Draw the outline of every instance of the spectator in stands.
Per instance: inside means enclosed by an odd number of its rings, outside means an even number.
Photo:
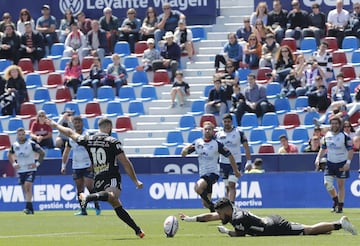
[[[100,25],[102,30],[106,31],[108,44],[109,49],[110,53],[114,53],[114,47],[119,38],[119,29],[118,31],[119,26],[119,22],[117,17],[113,15],[112,14],[112,10],[110,7],[106,7],[105,9],[104,7],[103,14],[104,14],[99,20]]]
[[[162,38],[166,33],[167,32],[172,31],[170,32],[174,33],[180,19],[185,19],[186,17],[184,14],[177,10],[172,10],[171,7],[170,3],[167,3],[167,2],[162,5],[163,13],[158,16],[159,23],[157,24],[157,28],[154,33],[155,43],[157,47]]]
[[[343,123],[343,132],[352,139],[353,139],[354,136],[355,138],[355,130],[352,125],[350,121],[349,120],[345,120]]]
[[[7,81],[1,76],[0,77],[0,99],[1,115],[13,115],[14,113],[15,97],[15,93],[11,92],[6,89],[6,85]]]
[[[348,86],[344,85],[344,77],[342,73],[340,73],[336,75],[337,85],[333,87],[332,86],[331,94],[331,98],[333,102],[340,101],[344,101],[346,105],[346,103],[351,103],[352,101],[351,95],[350,94],[350,90]]]
[[[64,57],[70,57],[76,54],[79,58],[80,63],[82,62],[84,53],[84,48],[86,48],[87,44],[85,35],[78,29],[78,27],[77,23],[73,22],[71,25],[71,31],[67,36],[64,45],[65,48],[63,54]]]
[[[46,115],[45,111],[43,110],[39,110],[37,114],[36,119],[32,124],[30,128],[30,135],[31,139],[40,145],[41,147],[50,149],[55,147],[54,146],[52,136],[52,130],[51,126],[45,123]]]
[[[265,43],[262,46],[262,53],[261,58],[259,62],[259,67],[266,67],[275,68],[275,57],[280,47],[280,45],[276,42],[274,34],[270,33],[266,35]]]
[[[81,86],[89,86],[93,88],[95,97],[97,94],[97,89],[100,84],[101,80],[105,77],[105,72],[102,67],[100,58],[96,56],[94,56],[92,66],[91,64],[90,70],[89,77],[84,80],[81,84]]]
[[[37,19],[36,24],[36,30],[42,34],[44,38],[45,44],[48,48],[47,52],[46,50],[46,55],[50,54],[51,47],[58,39],[56,31],[56,25],[57,27],[56,19],[54,16],[50,15],[50,6],[48,5],[43,5],[41,9],[42,13],[42,16]]]
[[[139,33],[141,26],[141,20],[138,18],[136,18],[136,11],[134,8],[130,8],[127,12],[127,18],[125,18],[119,30],[120,30],[119,39],[121,41],[125,41],[129,43],[131,53],[135,53],[135,44],[139,39]]]
[[[236,113],[236,108],[237,110],[238,105],[246,100],[244,95],[241,92],[241,86],[240,88],[239,84],[234,84],[233,87],[232,101],[232,105],[229,111],[232,113]],[[238,123],[239,125],[239,122]]]
[[[222,119],[227,110],[226,100],[225,96],[225,92],[223,88],[221,86],[221,80],[214,76],[214,86],[215,87],[210,90],[207,102],[205,105],[205,113],[208,114],[219,113],[219,118]]]
[[[65,127],[69,127],[69,128],[73,129],[72,116],[74,115],[74,111],[71,111],[73,110],[67,108],[61,115],[57,123]],[[66,141],[68,141],[68,137],[60,132],[59,133],[55,140],[55,147],[61,149],[62,153],[64,149]]]
[[[253,165],[251,165],[251,169],[247,170],[245,170],[245,173],[248,174],[254,174],[265,173],[265,170],[263,168],[263,160],[260,158],[256,158],[254,161]]]
[[[310,141],[308,146],[304,148],[303,152],[308,152],[306,153],[312,152],[316,152],[317,154],[320,149],[320,138],[317,136],[315,135],[311,137]]]
[[[304,29],[303,32],[303,36],[306,37],[315,37],[317,42],[317,46],[319,46],[321,38],[325,35],[326,27],[326,17],[324,13],[320,11],[320,6],[318,3],[314,3],[313,5],[312,3],[312,13],[309,14],[309,27]]]
[[[153,62],[156,61],[162,61],[163,58],[160,56],[160,52],[155,48],[155,41],[153,38],[149,38],[147,41],[147,43],[148,49],[145,50],[143,56],[142,62],[144,69],[145,72],[153,70]]]
[[[262,46],[260,42],[259,43],[255,34],[251,34],[248,39],[248,41],[245,45],[244,50],[245,58],[245,62],[251,70],[252,69],[256,69],[259,65],[259,61],[261,57],[262,50]]]
[[[77,91],[79,86],[81,85],[82,77],[81,64],[80,66],[79,56],[75,54],[76,55],[72,55],[71,59],[66,66],[64,74],[64,85],[68,87],[72,88],[72,92],[73,98],[76,98]]]
[[[228,37],[228,42],[224,45],[223,52],[222,54],[217,54],[215,57],[215,68],[217,73],[218,71],[221,63],[225,65],[228,60],[232,61],[235,68],[237,70],[239,66],[239,62],[242,61],[243,53],[242,47],[238,42],[237,37],[235,33],[232,32],[228,34],[227,39]]]
[[[252,13],[250,17],[250,23],[255,29],[256,22],[259,20],[261,20],[264,25],[267,26],[268,18],[268,7],[266,2],[259,2],[255,10],[256,11]]]
[[[325,82],[324,82],[322,77],[318,75],[318,76],[315,77],[315,84],[312,86],[307,95],[308,97],[308,105],[311,107],[315,108],[319,111],[323,111],[327,109],[329,106],[331,102],[328,98],[327,95],[327,90]]]
[[[182,107],[184,106],[186,99],[186,97],[190,95],[190,87],[188,83],[184,82],[183,77],[183,72],[179,70],[177,72],[176,70],[176,75],[175,80],[173,84],[172,88],[170,92],[171,98],[171,106],[169,107],[174,108],[175,106],[175,99],[177,98],[179,102],[179,106]]]
[[[25,32],[25,24],[26,22],[30,22],[31,26],[33,31],[35,31],[35,22],[33,18],[32,18],[30,13],[28,9],[24,8],[20,10],[19,18],[17,22],[17,30],[22,36]]]
[[[275,69],[273,69],[272,75],[275,79],[275,81],[277,81],[282,84],[284,84],[285,79],[288,74],[289,74],[294,64],[294,57],[292,52],[289,46],[285,45],[280,47],[275,57]]]
[[[287,97],[292,97],[296,96],[296,90],[302,86],[302,82],[304,79],[304,70],[306,66],[306,62],[303,54],[299,54],[296,59],[295,64],[288,75],[285,78],[281,94],[286,96]]]
[[[279,138],[281,146],[278,151],[279,154],[283,154],[298,153],[298,148],[293,144],[288,142],[288,139],[286,135],[281,135]]]
[[[12,18],[10,14],[11,13],[5,12],[2,17],[2,21],[0,21],[0,32],[5,32],[5,29],[8,24],[11,24],[14,28],[15,30],[15,25],[12,21]]]
[[[308,13],[300,8],[300,2],[297,0],[293,0],[291,3],[293,9],[289,12],[288,17],[289,28],[286,30],[285,35],[287,37],[291,37],[297,40],[297,46],[299,47],[300,40],[302,39],[303,35],[302,36],[302,31],[303,29],[308,27],[309,26],[308,21]]]
[[[342,46],[342,41],[344,37],[344,30],[345,30],[349,20],[349,13],[347,10],[343,9],[343,1],[341,0],[337,0],[336,3],[336,8],[332,10],[328,13],[327,19],[327,23],[326,23],[328,31],[328,36],[332,37],[336,37],[338,42],[338,47],[341,48]]]
[[[6,81],[6,85],[5,89],[9,94],[14,93],[15,99],[15,105],[13,105],[15,109],[16,114],[20,114],[20,108],[22,103],[26,101],[28,97],[27,90],[22,70],[19,66],[15,65],[10,65],[12,66],[7,67],[5,71],[4,72],[4,77]]]
[[[32,22],[25,22],[25,32],[21,37],[21,45],[19,50],[20,54],[20,58],[30,58],[34,64],[40,61],[40,59],[44,57],[45,55],[45,50],[43,37],[40,33],[36,32],[33,31],[33,27],[31,23]]]
[[[81,12],[77,14],[77,23],[80,31],[85,35],[89,34],[88,33],[92,28],[92,20],[90,18],[86,18],[86,16],[84,12]]]
[[[312,58],[311,58],[306,62],[306,66],[303,66],[303,74],[304,80],[301,80],[305,82],[301,87],[296,88],[296,94],[297,96],[301,96],[308,95],[314,85],[315,86],[315,78],[320,75],[323,79],[325,77],[325,73],[320,66],[319,67],[317,61]]]
[[[59,41],[62,43],[64,43],[68,35],[72,30],[71,24],[75,23],[75,19],[71,10],[70,9],[66,9],[64,14],[64,18],[60,20],[60,24],[59,29],[60,30]]]
[[[174,34],[175,39],[174,40],[180,47],[182,52],[186,53],[188,56],[189,61],[191,62],[194,60],[192,59],[193,53],[193,46],[192,39],[193,37],[191,29],[187,28],[185,21],[186,20],[181,19],[178,24],[178,26]]]
[[[243,26],[239,28],[236,32],[236,35],[239,40],[248,42],[248,38],[253,31],[253,29],[251,25],[250,24],[250,18],[248,17],[244,17],[243,20]]]
[[[140,31],[140,40],[144,40],[145,41],[149,39],[150,38],[154,38],[154,33],[157,28],[158,22],[158,20],[156,12],[154,8],[149,6],[146,12],[146,16],[143,21]]]
[[[121,86],[126,85],[127,85],[127,81],[128,75],[126,70],[121,64],[121,62],[120,55],[115,53],[112,56],[113,63],[109,64],[107,67],[105,78],[102,81],[102,85],[108,85],[114,87],[115,85],[116,89],[116,97],[117,95],[118,97]]]
[[[280,44],[285,35],[285,31],[287,28],[288,18],[287,20],[288,12],[288,11],[282,8],[281,1],[279,0],[274,0],[273,3],[273,10],[269,12],[267,25],[271,27],[274,30],[275,34],[276,41]]]
[[[349,120],[349,116],[350,117],[347,111],[347,108],[344,101],[339,101],[335,102],[332,102],[328,109],[320,118],[321,119],[314,119],[314,124],[317,126],[319,126],[325,122],[327,117],[328,122],[333,118],[339,118],[344,122],[345,120]],[[333,111],[330,113],[328,112]]]
[[[345,36],[358,36],[356,37],[360,38],[360,2],[354,2],[353,5],[353,11],[349,16],[349,22],[345,30]]]
[[[233,85],[238,84],[239,80],[239,75],[237,69],[236,71],[231,61],[227,61],[227,63],[225,69],[225,73],[221,74],[219,74],[221,77],[222,86],[225,91],[225,97],[227,104],[227,109],[229,109],[231,108],[232,100],[233,89]]]
[[[154,61],[152,65],[154,70],[161,69],[171,69],[171,81],[173,81],[175,77],[175,74],[180,64],[181,52],[180,46],[176,43],[174,41],[174,37],[173,33],[170,31],[165,33],[164,39],[167,41],[161,49],[160,54],[163,59]]]
[[[104,30],[100,29],[100,25],[98,20],[93,20],[91,23],[91,29],[86,36],[87,42],[87,47],[83,49],[84,55],[84,57],[89,55],[94,56],[98,56],[102,61],[106,53],[109,52],[107,44],[106,36],[106,32]]]
[[[247,112],[251,113],[255,113],[258,117],[260,117],[264,114],[269,111],[269,105],[268,107],[269,102],[267,101],[266,94],[266,88],[263,86],[258,85],[256,82],[256,78],[255,74],[250,73],[247,77],[248,82],[248,86],[245,89],[245,101],[239,103],[239,104],[236,111],[236,115],[238,123],[240,123],[243,115]]]
[[[262,20],[257,20],[255,24],[255,26],[254,31],[253,31],[256,36],[259,43],[263,44],[265,43],[266,35],[269,34],[274,34],[273,30],[269,26],[265,26]]]
[[[325,73],[326,77],[323,78],[325,79],[332,79],[333,75],[332,60],[332,55],[331,53],[327,51],[328,47],[328,43],[326,41],[322,41],[317,51],[314,52],[312,56],[318,62],[318,66],[322,68],[322,69]]]
[[[0,59],[6,59],[11,60],[16,64],[18,63],[19,57],[19,50],[21,43],[21,39],[20,37],[15,30],[15,27],[11,24],[7,24],[5,27],[5,31],[2,37],[0,48]]]

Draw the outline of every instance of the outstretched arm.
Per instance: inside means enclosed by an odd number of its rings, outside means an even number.
[[[58,129],[60,132],[69,137],[75,141],[80,135],[71,129],[63,126],[52,120],[47,118],[44,122],[54,128]]]
[[[210,213],[206,213],[194,216],[191,217],[186,215],[182,213],[179,213],[179,218],[184,221],[189,222],[206,222],[220,220],[219,214],[217,212],[214,212]]]

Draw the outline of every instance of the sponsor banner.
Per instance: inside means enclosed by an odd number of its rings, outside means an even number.
[[[323,174],[318,172],[302,172],[300,173],[272,173],[244,175],[238,182],[237,189],[236,205],[246,208],[326,208],[331,207],[332,201],[323,185]],[[139,179],[144,182],[144,188],[138,191],[128,176],[123,175],[121,199],[125,207],[131,209],[201,208],[201,200],[194,191],[195,182],[198,178],[197,174],[179,175],[159,175],[139,175]],[[80,208],[76,197],[76,189],[71,176],[38,176],[35,181],[33,190],[34,194],[33,200],[35,210],[72,210]],[[1,178],[0,183],[0,211],[21,211],[25,205],[24,196],[16,178]],[[351,172],[351,176],[346,182],[345,188],[346,192],[345,201],[346,207],[357,207],[360,196],[360,183],[357,172]],[[222,181],[213,186],[213,200],[225,196],[224,185]],[[112,209],[107,203],[101,202],[102,209]],[[89,202],[89,207],[93,209],[93,204]]]
[[[299,0],[301,9],[305,10],[309,13],[313,12],[312,11],[311,8],[312,4],[316,3],[320,5],[320,11],[326,14],[330,11],[334,9],[335,9],[336,3],[337,0]],[[348,0],[343,0],[343,4],[344,4],[343,8],[347,10],[351,13],[353,8],[352,7],[352,3],[358,1]],[[291,5],[291,1],[281,1],[282,5],[283,8],[289,11],[292,9]],[[271,0],[265,0],[268,6],[270,12],[273,8],[273,1]],[[254,11],[259,2],[265,2],[262,0],[254,0]],[[249,15],[251,14],[250,12]]]
[[[75,14],[81,12],[85,12],[86,16],[92,19],[99,19],[103,14],[103,10],[106,6],[112,8],[114,15],[118,17],[121,25],[122,20],[127,17],[127,10],[130,8],[135,8],[137,12],[137,17],[143,19],[145,16],[146,9],[149,7],[154,7],[158,15],[162,12],[162,5],[165,0],[55,0],[39,1],[17,0],[15,5],[11,0],[2,0],[0,3],[0,9],[5,10],[10,13],[15,24],[19,17],[19,13],[22,8],[26,8],[29,9],[32,16],[35,20],[41,15],[41,8],[44,4],[48,4],[51,9],[51,14],[56,17],[59,25],[60,19],[64,18],[64,14],[67,9],[69,9]],[[215,23],[216,13],[216,1],[212,0],[172,0],[167,2],[169,2],[173,9],[181,11],[187,16],[188,24],[192,24],[191,22],[198,24],[211,24]]]

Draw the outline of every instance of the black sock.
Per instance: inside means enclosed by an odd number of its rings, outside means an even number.
[[[96,209],[100,209],[100,206],[98,202],[96,201],[94,201],[94,205]],[[96,193],[93,189],[91,192],[90,190],[90,194],[92,194]]]
[[[334,225],[334,230],[340,230],[342,227],[340,222],[335,222]]]
[[[200,197],[208,204],[210,209],[214,207],[214,204],[210,200],[207,195],[208,195],[208,193],[205,189],[201,195],[200,193]]]
[[[343,202],[339,202],[338,204],[338,208],[341,209],[343,208],[344,204]]]
[[[124,210],[122,206],[121,206],[114,209],[118,217],[128,225],[134,230],[137,235],[141,230],[137,225],[133,219],[131,217],[126,210]]]
[[[26,209],[33,211],[33,207],[32,202],[26,202]]]
[[[333,206],[334,207],[338,206],[339,202],[338,200],[338,196],[334,197],[331,199],[334,201]]]
[[[88,202],[93,201],[108,201],[108,192],[104,191],[102,191],[100,192],[88,195],[86,198],[87,203]]]

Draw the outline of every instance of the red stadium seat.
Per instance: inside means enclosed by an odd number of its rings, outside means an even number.
[[[294,38],[290,38],[290,37],[288,38],[284,38],[281,42],[281,46],[287,45],[294,53],[297,49],[296,40]]]
[[[332,53],[333,67],[340,67],[346,64],[347,64],[347,60],[346,55],[344,51],[337,50]]]
[[[90,68],[93,63],[94,57],[90,56],[87,56],[83,58],[83,60],[81,64],[82,72],[85,73],[90,71]]]
[[[131,119],[129,116],[118,116],[116,120],[115,127],[114,131],[115,130],[117,132],[124,132],[129,130],[133,130]]]
[[[34,69],[33,64],[30,58],[21,58],[18,63],[18,66],[21,67],[22,70],[25,74],[34,72]]]
[[[63,84],[63,79],[61,74],[56,72],[53,72],[49,74],[47,80],[47,84],[43,86],[49,88],[54,88],[60,86],[64,85]]]
[[[19,117],[24,118],[29,118],[33,117],[37,115],[37,112],[35,104],[30,102],[25,102],[21,104],[20,109],[20,113]]]
[[[160,69],[155,71],[154,70],[154,75],[153,82],[148,83],[155,86],[160,86],[166,84],[170,84],[170,79],[168,73],[166,69]]]
[[[144,51],[148,48],[147,43],[146,41],[139,41],[135,43],[135,52],[136,56],[143,56]]]
[[[212,122],[214,126],[217,126],[217,124],[215,116],[212,114],[205,114],[201,116],[200,121],[200,127],[203,127],[204,122],[208,121]]]
[[[1,133],[0,136],[0,147],[1,151],[3,149],[9,149],[11,147],[11,143],[9,135],[4,133]]]
[[[354,113],[349,119],[350,123],[355,127],[355,126],[359,125],[358,119],[359,121],[360,117],[360,111],[358,111]]]
[[[37,72],[44,73],[48,73],[55,72],[55,67],[53,62],[52,59],[48,58],[42,58],[39,62],[38,66],[38,70],[40,70]]]
[[[100,106],[101,105],[97,102],[87,102],[85,108],[85,116],[89,118],[90,117],[92,117],[101,116],[102,114]]]
[[[325,37],[325,40],[323,41],[327,42],[328,46],[328,50],[329,52],[333,52],[337,50],[338,50],[338,48],[337,39],[334,37]]]
[[[342,72],[344,76],[344,82],[348,82],[356,78],[356,74],[355,69],[352,65],[349,65],[345,64],[347,65],[342,66],[340,70],[340,72]]]
[[[268,67],[260,67],[257,72],[256,78],[256,82],[261,84],[265,84],[268,83],[271,78],[272,77],[266,76],[266,74],[271,73],[272,73],[272,69]]]
[[[275,153],[274,146],[271,144],[261,144],[258,151],[259,154],[270,153]]]
[[[290,129],[300,126],[300,119],[298,114],[293,112],[289,112],[284,115],[283,124],[282,128],[283,127]]]
[[[62,87],[58,87],[56,91],[56,94],[54,102],[59,103],[67,102],[72,101],[72,97],[69,88],[65,86],[60,86]]]

